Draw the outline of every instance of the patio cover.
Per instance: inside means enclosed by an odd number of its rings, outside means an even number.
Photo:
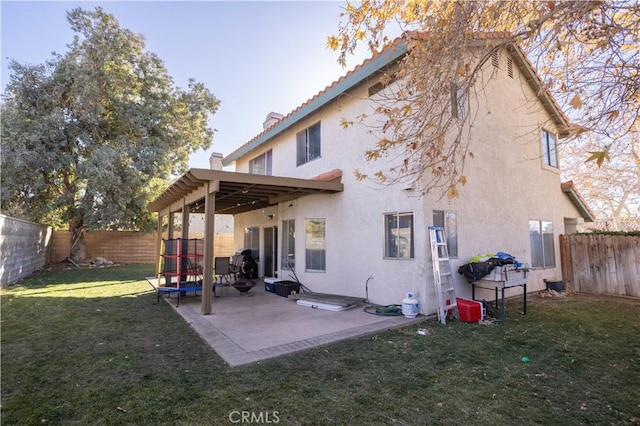
[[[309,179],[270,176],[205,169],[191,169],[172,183],[157,199],[148,204],[149,211],[158,213],[157,234],[157,254],[159,259],[163,217],[178,212],[182,212],[183,222],[182,237],[188,238],[188,213],[204,213],[205,217],[202,302],[201,311],[205,315],[211,313],[211,300],[213,277],[214,218],[216,214],[235,214],[263,208],[283,202],[291,201],[306,195],[317,194],[330,194],[343,191],[343,187],[339,176],[330,175],[330,180],[320,177]]]

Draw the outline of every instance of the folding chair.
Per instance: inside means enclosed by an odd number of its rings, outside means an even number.
[[[187,257],[186,268],[187,272],[186,281],[192,285],[202,285],[203,275],[203,271],[202,267],[198,262],[191,259]]]
[[[233,275],[230,268],[230,261],[229,257],[216,257],[214,260],[214,272],[215,280],[213,284],[213,292],[215,297],[220,297],[217,296],[215,291],[217,286],[227,286],[231,284],[230,277]]]
[[[223,281],[226,281],[227,284],[231,284],[230,278],[232,274],[230,266],[230,261],[229,257],[216,257],[214,260],[214,269],[215,275],[219,281],[219,285],[223,285]]]

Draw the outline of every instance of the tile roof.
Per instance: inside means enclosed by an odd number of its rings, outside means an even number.
[[[301,111],[317,100],[321,98],[333,89],[346,82],[352,77],[368,67],[373,68],[371,72],[368,72],[364,78],[368,77],[381,68],[397,59],[406,53],[406,49],[402,44],[402,40],[399,36],[380,53],[372,57],[367,59],[343,76],[326,87],[321,91],[287,114],[281,119],[265,129],[257,135],[224,158],[223,162],[226,166],[239,158],[239,154],[251,150],[246,148],[250,148],[256,141],[272,132],[283,123],[292,118],[296,113]],[[354,84],[350,84],[348,88],[352,87],[364,79],[360,77]],[[390,59],[387,61],[380,61],[379,65],[375,61],[386,57]],[[269,138],[273,136],[280,132],[274,132],[274,135],[269,135]],[[283,127],[280,131],[286,130]]]
[[[382,68],[401,58],[407,51],[405,37],[410,37],[421,40],[427,39],[429,34],[422,32],[408,32],[402,37],[398,37],[390,43],[378,54],[367,59],[343,76],[329,85],[282,118],[265,129],[260,133],[225,157],[223,161],[223,165],[229,165],[249,152],[255,149],[334,99],[341,94],[365,80]],[[560,128],[560,137],[568,135],[570,121],[539,77],[533,65],[527,58],[525,52],[512,40],[512,36],[509,32],[473,33],[470,39],[477,40],[503,40],[509,47],[518,60],[518,67],[527,74],[527,79],[534,89],[545,107],[550,113]]]
[[[484,40],[507,39],[512,39],[512,34],[509,32],[475,32],[468,35],[467,39],[472,40]],[[431,35],[438,36],[438,34],[421,31],[409,31],[405,33],[407,37],[410,37],[419,40],[425,40],[429,39]]]
[[[588,222],[592,222],[596,219],[595,215],[591,210],[585,200],[581,197],[572,181],[561,182],[561,188],[564,193],[566,193],[572,202],[580,212],[584,219]]]

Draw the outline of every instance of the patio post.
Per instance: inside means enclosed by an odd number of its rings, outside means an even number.
[[[156,239],[156,255],[155,259],[156,263],[156,276],[159,277],[161,265],[160,257],[161,255],[162,233],[162,228],[163,216],[161,212],[158,212],[157,218]]]
[[[186,198],[183,197],[182,202],[183,203],[182,208],[182,227],[181,238],[185,240],[189,238],[189,224],[190,208],[188,204],[186,202]]]
[[[174,229],[174,212],[170,211],[168,214],[168,220],[167,235],[167,239],[173,239]]]
[[[219,181],[209,181],[206,185],[205,205],[204,242],[203,279],[201,312],[204,316],[211,314],[212,289],[214,274],[213,276],[214,258],[214,247],[215,197],[219,187]]]

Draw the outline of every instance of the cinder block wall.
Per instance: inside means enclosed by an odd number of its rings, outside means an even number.
[[[221,233],[219,234],[215,234],[214,241],[214,251],[215,257],[223,257],[227,256],[231,257],[235,253],[234,244],[234,233]],[[190,238],[204,238],[204,234],[200,233],[190,233]]]
[[[50,250],[49,263],[59,263],[63,261],[69,257],[70,251],[70,231],[66,230],[57,230],[53,231],[50,245]]]
[[[0,215],[0,286],[4,287],[30,274],[47,263],[49,256],[49,250],[52,231],[50,227],[22,220]]]
[[[93,231],[85,233],[86,253],[86,259],[90,260],[98,257],[102,257],[115,263],[154,263],[156,260],[155,248],[156,240],[156,234],[143,233],[139,232],[107,231]]]
[[[93,231],[85,233],[85,243],[86,259],[91,260],[99,256],[115,263],[156,263],[156,233],[150,233],[115,231]],[[54,231],[51,241],[51,248],[50,263],[58,263],[64,261],[70,254],[70,231],[66,230]],[[216,256],[230,256],[234,253],[233,234],[216,234],[214,248]],[[189,238],[202,238],[202,235],[192,234]]]

